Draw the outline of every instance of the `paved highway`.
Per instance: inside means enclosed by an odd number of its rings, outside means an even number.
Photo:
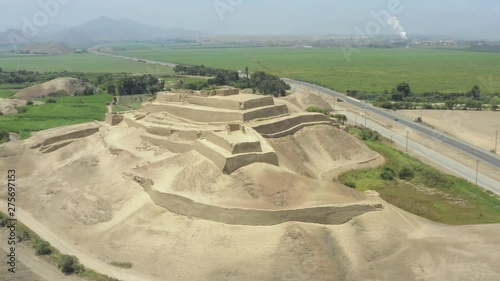
[[[469,154],[483,163],[486,163],[498,168],[500,173],[500,156],[496,155],[491,152],[464,142],[440,132],[421,125],[413,121],[407,120],[388,111],[374,107],[360,101],[348,97],[344,95],[328,89],[308,83],[296,81],[288,79],[284,79],[287,83],[291,84],[304,86],[327,94],[341,98],[344,101],[356,106],[362,110],[366,110],[379,115],[393,121],[398,120],[398,122],[427,136],[438,142],[443,143]]]

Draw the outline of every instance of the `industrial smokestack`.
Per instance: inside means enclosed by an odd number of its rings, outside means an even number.
[[[406,34],[407,34],[401,24],[398,18],[394,16],[388,18],[388,23],[399,35],[402,39],[406,40],[408,39]]]

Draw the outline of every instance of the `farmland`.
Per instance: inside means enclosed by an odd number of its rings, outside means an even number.
[[[120,73],[124,72],[129,73],[137,73],[166,74],[173,73],[172,68],[161,66],[151,66],[144,63],[117,59],[93,54],[77,54],[53,56],[43,55],[0,55],[0,67],[5,71],[11,71],[21,69],[40,72],[55,71],[82,72],[105,73]]]
[[[35,106],[25,106],[26,112],[21,113],[14,115],[2,116],[0,119],[0,128],[14,132],[19,132],[22,138],[28,138],[32,132],[43,130],[56,127],[76,124],[90,122],[95,120],[99,121],[103,121],[105,117],[106,109],[105,103],[112,101],[112,95],[100,94],[98,95],[83,97],[62,97],[53,99],[56,103],[47,103],[43,105]]]
[[[245,66],[249,67],[251,72],[258,70],[263,70],[284,77],[307,81],[339,91],[355,90],[378,93],[394,88],[399,82],[404,81],[408,82],[415,93],[420,93],[437,91],[444,93],[463,93],[469,91],[475,83],[481,87],[483,93],[491,94],[500,92],[500,54],[496,52],[474,52],[469,50],[459,49],[355,49],[348,50],[338,49],[269,48],[227,48],[205,49],[174,49],[152,45],[122,45],[114,47],[127,49],[114,52],[120,55],[167,62],[204,65],[235,70],[244,70]]]

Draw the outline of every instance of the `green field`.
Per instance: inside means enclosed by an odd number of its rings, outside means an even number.
[[[0,98],[11,98],[14,94],[15,96],[16,91],[15,89],[0,89]]]
[[[0,55],[0,67],[5,71],[11,71],[19,69],[42,72],[53,71],[84,72],[104,73],[108,72],[113,73],[137,73],[144,74],[148,73],[153,74],[166,74],[173,73],[172,69],[168,67],[154,65],[150,65],[143,63],[114,58],[88,53],[86,54],[76,54],[55,56],[39,55]]]
[[[386,159],[386,163],[381,167],[351,171],[340,176],[338,180],[347,185],[354,186],[358,191],[374,190],[378,192],[384,200],[404,210],[414,214],[437,222],[454,225],[500,223],[500,198],[489,192],[483,191],[467,181],[441,172],[404,153],[392,148],[389,140],[380,141],[368,140],[364,143],[382,155]],[[414,171],[411,179],[403,180],[398,176],[404,168]],[[394,179],[384,179],[380,176],[388,169],[394,172]],[[361,131],[357,129],[351,129],[351,133],[358,136]]]
[[[359,53],[353,53],[349,60],[342,49],[267,48],[229,48],[207,49],[172,49],[155,45],[118,45],[114,47],[126,48],[127,50],[114,52],[121,55],[167,62],[204,65],[235,70],[244,70],[245,66],[249,67],[251,72],[258,70],[262,70],[285,77],[312,82],[338,91],[355,90],[371,92],[381,92],[392,89],[400,82],[405,81],[410,83],[414,92],[419,93],[437,91],[445,93],[462,93],[470,91],[473,85],[477,84],[481,86],[483,93],[500,93],[500,54],[496,52],[476,52],[460,49],[359,49]]]
[[[99,95],[83,97],[66,97],[54,98],[58,103],[48,103],[43,105],[26,107],[26,112],[13,115],[2,116],[0,119],[0,128],[7,131],[20,133],[22,138],[28,138],[32,132],[43,130],[56,127],[91,122],[95,120],[104,121],[106,110],[105,104],[112,101],[112,95],[100,94]]]

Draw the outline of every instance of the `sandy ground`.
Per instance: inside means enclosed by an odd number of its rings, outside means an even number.
[[[497,265],[500,242],[497,236],[500,225],[482,226],[452,227],[436,224],[399,210],[384,202],[374,194],[354,195],[358,200],[380,202],[385,209],[358,216],[343,224],[336,225],[290,222],[269,226],[253,226],[231,225],[176,214],[154,204],[138,183],[124,176],[125,172],[176,156],[141,141],[139,130],[120,127],[111,128],[102,124],[88,124],[84,129],[100,128],[96,134],[71,134],[70,143],[51,152],[44,150],[51,137],[77,131],[75,127],[54,129],[37,134],[28,141],[10,143],[0,146],[0,170],[17,169],[19,218],[42,237],[65,253],[77,255],[86,266],[122,280],[329,280],[499,280],[500,270]],[[206,193],[216,197],[220,194],[209,185],[214,179],[212,174],[204,173],[182,178],[187,186],[207,187]],[[277,188],[281,181],[270,169],[264,178],[251,181],[265,183],[273,179]],[[118,269],[109,265],[112,261],[133,263],[132,270]],[[5,204],[5,194],[1,193],[0,204]],[[312,204],[313,196],[303,204]],[[244,177],[253,177],[248,171]],[[257,171],[254,176],[264,175]],[[339,192],[332,188],[333,195]]]
[[[456,137],[462,140],[483,148],[489,151],[495,150],[495,139],[497,130],[500,134],[500,112],[486,111],[461,111],[431,110],[424,110],[422,113],[424,122],[434,127],[439,130]],[[397,113],[409,119],[415,119],[421,115],[419,110],[402,110]],[[497,154],[500,154],[500,149],[498,149]]]

